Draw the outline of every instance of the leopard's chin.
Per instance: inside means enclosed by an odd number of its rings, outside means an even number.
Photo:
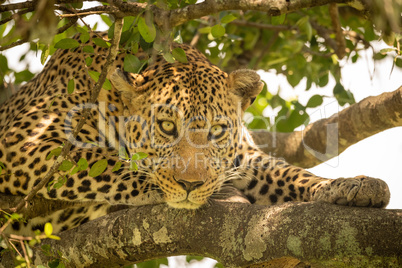
[[[182,201],[176,202],[167,202],[168,205],[174,208],[183,209],[196,209],[200,208],[203,204],[199,204],[192,202],[187,199]]]

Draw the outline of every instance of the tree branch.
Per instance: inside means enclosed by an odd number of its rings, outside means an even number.
[[[385,266],[402,262],[401,246],[402,236],[402,210],[391,210],[345,207],[322,203],[298,203],[267,207],[263,206],[218,202],[212,204],[196,211],[174,209],[164,205],[135,207],[110,214],[60,234],[61,240],[44,241],[44,244],[50,244],[53,251],[60,251],[69,261],[66,267],[117,267],[150,259],[183,254],[201,255],[216,259],[228,267],[243,267],[258,263],[273,263],[300,260],[308,264],[318,264],[327,267],[374,265],[380,261]],[[34,253],[35,264],[42,264],[53,258],[36,249]],[[0,264],[7,268],[6,255]]]
[[[271,153],[276,156],[285,158],[290,163],[303,167],[312,167],[320,163],[328,160],[338,155],[350,146],[368,137],[390,128],[402,126],[402,86],[394,92],[384,93],[378,96],[374,96],[366,98],[359,102],[326,119],[319,120],[307,126],[305,130],[288,133],[273,133],[266,131],[252,131],[252,135],[256,144],[262,146],[261,149],[267,153]]]
[[[346,47],[346,43],[344,37],[341,26],[337,4],[333,3],[329,4],[329,11],[331,18],[333,29],[336,35],[336,53],[339,59],[342,59],[346,54],[346,50],[345,52]]]
[[[235,25],[239,26],[252,27],[267,30],[274,30],[279,31],[286,30],[290,30],[295,28],[295,26],[285,25],[274,25],[258,23],[240,20],[236,20],[229,23]]]

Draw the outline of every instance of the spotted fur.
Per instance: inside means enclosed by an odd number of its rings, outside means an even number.
[[[99,34],[94,34],[85,45],[93,46],[95,54],[84,53],[81,47],[74,51],[58,50],[52,57],[42,72],[24,86],[14,97],[4,104],[0,111],[0,160],[7,167],[0,177],[0,192],[13,195],[26,195],[50,169],[56,157],[45,160],[51,151],[65,143],[81,116],[83,107],[91,107],[91,115],[75,140],[70,156],[75,161],[85,157],[91,167],[98,159],[107,159],[108,166],[105,172],[95,178],[88,176],[88,169],[68,176],[65,185],[59,189],[43,189],[37,194],[43,198],[79,202],[79,206],[34,219],[24,225],[29,229],[36,229],[49,220],[57,231],[68,229],[105,214],[111,205],[122,204],[137,206],[147,204],[167,203],[176,208],[198,209],[220,194],[223,186],[232,185],[241,191],[251,203],[269,205],[292,201],[307,201],[318,200],[345,205],[384,207],[389,201],[389,191],[384,181],[365,177],[331,180],[315,176],[309,172],[268,155],[256,148],[241,121],[244,110],[250,105],[262,88],[259,76],[252,70],[241,70],[228,74],[208,62],[204,55],[188,45],[176,45],[186,51],[188,63],[168,63],[160,55],[138,75],[122,72],[125,53],[119,54],[108,77],[114,86],[110,91],[102,90],[96,104],[87,105],[94,83],[87,71],[100,72],[105,61],[107,50],[95,45],[91,40]],[[129,170],[130,164],[123,161],[118,152],[122,146],[130,156],[141,151],[149,156],[145,159],[137,162],[139,171]],[[71,94],[66,93],[69,79],[75,80],[75,91]],[[111,170],[119,160],[124,162],[118,171]],[[93,59],[92,65],[87,67],[84,60],[89,56]],[[14,232],[24,228],[17,222],[13,226]],[[57,174],[51,179],[57,179]]]

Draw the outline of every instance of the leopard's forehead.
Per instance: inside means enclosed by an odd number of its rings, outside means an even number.
[[[197,116],[209,117],[224,116],[234,112],[235,106],[228,89],[228,75],[217,67],[209,63],[203,56],[196,60],[190,52],[187,57],[190,61],[187,63],[176,62],[172,64],[161,59],[151,66],[146,69],[142,74],[146,84],[146,92],[144,97],[149,105],[165,105],[173,107],[181,112],[183,116],[187,118]],[[172,109],[160,108],[159,111],[166,111],[167,114],[172,113]]]

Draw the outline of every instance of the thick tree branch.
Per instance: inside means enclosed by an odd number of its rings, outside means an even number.
[[[397,91],[384,93],[378,96],[374,96],[366,98],[359,102],[326,119],[322,119],[307,126],[305,130],[288,133],[273,133],[266,131],[253,131],[252,135],[256,144],[260,145],[261,149],[278,157],[282,157],[291,163],[303,167],[312,167],[318,164],[338,155],[350,146],[368,137],[390,128],[402,126],[402,86]]]
[[[49,243],[54,251],[59,251],[69,260],[67,267],[118,267],[127,264],[160,257],[187,254],[207,256],[218,260],[228,267],[245,267],[256,263],[277,262],[287,262],[298,259],[309,264],[318,264],[329,267],[373,265],[380,261],[385,266],[402,262],[402,210],[389,210],[345,207],[322,203],[299,203],[268,207],[233,203],[214,202],[211,206],[194,211],[173,209],[165,205],[136,207],[116,212],[60,234],[61,241],[44,241],[45,245]],[[34,255],[35,264],[44,263],[52,258],[43,254],[41,250],[35,250]],[[7,268],[6,255],[0,264]]]
[[[353,1],[347,0],[322,0],[310,1],[304,0],[286,1],[266,0],[268,1],[252,0],[225,0],[221,1],[215,0],[209,0],[182,8],[169,11],[159,8],[154,5],[149,5],[145,3],[131,3],[120,0],[113,0],[112,3],[120,10],[115,10],[113,7],[105,6],[94,7],[92,11],[104,11],[105,13],[114,14],[120,16],[136,16],[147,10],[151,11],[154,15],[155,22],[162,28],[168,25],[174,27],[182,24],[188,21],[223,11],[232,10],[241,10],[246,11],[250,10],[266,12],[271,16],[275,16],[296,11],[304,8],[308,8],[325,5],[331,3],[348,3]],[[22,3],[5,5],[0,5],[0,12],[35,7],[38,1],[30,1]],[[54,4],[61,4],[81,2],[72,0],[68,1],[56,0]]]

